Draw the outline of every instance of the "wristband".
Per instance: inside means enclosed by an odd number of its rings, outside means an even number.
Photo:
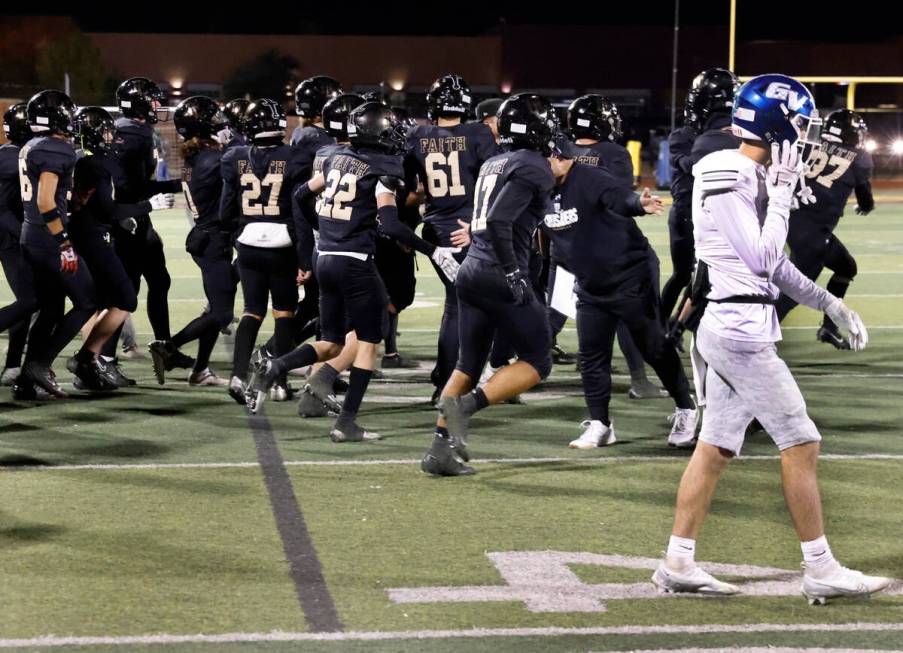
[[[61,246],[69,240],[69,234],[65,229],[60,232],[56,234],[52,234],[56,242]]]
[[[54,207],[54,208],[47,212],[40,214],[46,223],[52,222],[53,220],[60,219],[62,217],[58,207]]]

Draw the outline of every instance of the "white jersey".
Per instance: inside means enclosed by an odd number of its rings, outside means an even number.
[[[759,295],[776,299],[782,290],[799,302],[821,310],[835,298],[802,275],[790,262],[783,250],[787,235],[789,211],[776,209],[770,210],[765,185],[766,168],[737,150],[722,150],[705,156],[693,167],[694,185],[692,204],[696,258],[708,264],[711,287],[709,299],[721,299],[737,295]],[[769,304],[719,303],[710,302],[699,326],[727,339],[757,342],[775,342],[782,338],[775,307]]]

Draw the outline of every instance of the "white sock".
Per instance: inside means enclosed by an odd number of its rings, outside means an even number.
[[[671,535],[666,554],[666,562],[667,566],[677,571],[688,569],[695,566],[695,540]]]
[[[817,576],[821,573],[833,571],[835,566],[839,564],[835,559],[828,544],[825,535],[815,540],[807,542],[801,542],[801,548],[807,572]]]

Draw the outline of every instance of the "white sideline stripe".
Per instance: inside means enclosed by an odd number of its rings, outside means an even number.
[[[174,469],[220,469],[259,468],[259,462],[211,462],[209,463],[145,463],[121,464],[31,465],[0,468],[8,472],[29,471],[137,470]],[[594,458],[581,457],[577,453],[572,457],[479,458],[470,461],[477,464],[520,464],[568,462],[588,464],[638,462],[677,462],[684,463],[688,460],[682,457],[662,456],[610,456]],[[311,467],[352,466],[413,465],[420,463],[420,459],[375,459],[373,460],[296,460],[283,462],[287,466]],[[820,454],[819,460],[903,460],[903,454]],[[746,461],[780,460],[780,455],[749,455],[739,457],[733,462]]]
[[[695,648],[665,649],[668,653],[826,653],[878,653],[877,649],[830,648],[779,647],[745,647],[711,648],[693,647]],[[646,650],[616,651],[610,651],[605,653],[663,653],[663,649],[645,649]],[[889,651],[882,649],[880,653],[900,653],[893,651]],[[604,652],[589,652],[593,653],[602,653]]]
[[[366,641],[506,637],[531,637],[674,634],[758,633],[785,632],[851,632],[864,631],[887,632],[903,631],[903,623],[849,623],[845,624],[767,624],[667,626],[573,627],[520,628],[499,628],[456,630],[400,631],[359,631],[318,633],[273,631],[268,633],[239,633],[179,635],[164,634],[129,636],[60,637],[51,635],[28,639],[0,639],[0,648],[13,648],[118,645],[140,645],[198,643],[304,642],[309,641]]]

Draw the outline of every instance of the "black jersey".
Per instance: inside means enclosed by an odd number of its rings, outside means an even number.
[[[375,254],[375,241],[378,228],[376,194],[380,176],[403,178],[402,157],[389,155],[378,151],[364,148],[354,148],[349,145],[336,145],[323,161],[322,172],[326,186],[316,204],[319,226],[319,251],[338,251]]]
[[[242,134],[238,132],[233,129],[231,132],[231,137],[228,143],[224,146],[223,150],[228,150],[235,147],[247,145],[247,140]]]
[[[551,192],[555,183],[548,160],[536,151],[516,150],[503,153],[489,159],[482,165],[474,192],[474,211],[471,225],[472,243],[467,256],[500,265],[487,224],[494,204],[507,185],[511,184],[522,193],[529,194],[529,202],[518,216],[499,216],[512,222],[512,233],[514,252],[519,268],[524,271],[528,270],[533,235],[539,223],[549,211]]]
[[[150,125],[127,118],[120,118],[115,121],[115,131],[112,148],[113,154],[119,162],[119,171],[114,181],[120,201],[127,203],[136,203],[148,199],[155,194],[163,192],[174,193],[180,190],[179,180],[165,181],[154,181],[157,162],[154,152],[153,129]]]
[[[58,180],[55,196],[55,202],[64,226],[68,224],[68,200],[72,187],[74,169],[76,161],[76,152],[69,142],[51,137],[36,137],[23,146],[19,153],[20,188],[24,211],[24,222],[20,241],[25,245],[53,249],[58,247],[45,222],[37,205],[38,182],[42,173],[47,172],[55,174]]]
[[[216,148],[208,147],[199,150],[185,159],[181,179],[183,192],[189,209],[196,225],[204,229],[230,231],[230,226],[222,226],[220,219],[220,207],[223,185],[223,179],[221,173],[221,162],[224,152]]]
[[[431,223],[442,232],[460,229],[457,220],[470,221],[473,211],[474,186],[483,162],[498,153],[498,147],[489,127],[482,123],[465,123],[444,128],[437,125],[418,125],[408,131],[405,160],[406,183],[411,191],[415,190],[417,178],[422,183],[425,193],[425,205],[424,222]]]
[[[858,205],[869,212],[874,206],[871,190],[870,180],[874,164],[871,156],[868,152],[851,149],[835,143],[823,143],[815,161],[809,168],[806,177],[806,184],[813,192],[816,200],[814,204],[801,204],[798,210],[791,212],[791,220],[804,219],[834,227],[842,216],[849,197],[855,191]]]
[[[14,246],[18,246],[23,218],[23,206],[20,186],[19,163],[19,146],[8,143],[0,146],[0,249],[4,249]]]
[[[633,189],[634,179],[633,163],[629,153],[625,147],[610,141],[600,141],[594,144],[582,145],[571,143],[568,148],[569,154],[576,162],[604,168],[627,189]]]
[[[672,177],[670,189],[673,201],[673,210],[684,216],[690,216],[692,209],[693,178],[692,173],[692,151],[697,132],[691,127],[685,126],[676,129],[669,135],[669,156]]]
[[[610,294],[624,285],[649,276],[649,243],[632,216],[645,214],[637,194],[626,188],[605,169],[575,162],[558,191],[553,212],[546,215],[542,223],[543,230],[551,239],[555,249],[555,259],[575,275],[580,288],[593,295]]]
[[[81,152],[74,169],[73,201],[71,204],[70,231],[86,234],[90,232],[104,234],[108,232],[111,225],[123,219],[147,214],[150,210],[150,202],[144,201],[132,204],[120,203],[114,183],[120,172],[120,165],[116,158],[101,151],[95,154]]]
[[[238,222],[239,231],[251,222],[269,222],[287,225],[292,232],[294,225],[292,214],[292,194],[297,186],[307,180],[303,171],[303,161],[299,150],[288,145],[282,144],[268,147],[242,146],[233,148],[224,153],[221,159],[221,171],[223,182],[220,213],[222,222],[230,225]]]
[[[702,131],[697,137],[693,143],[691,154],[692,165],[696,164],[704,157],[714,152],[732,149],[738,149],[742,141],[738,136],[734,135],[730,129],[731,121],[731,114],[717,113],[708,119]]]
[[[299,151],[298,159],[303,169],[302,173],[306,174],[305,181],[312,175],[314,161],[318,152],[322,147],[336,144],[336,140],[324,129],[316,125],[296,126],[291,138],[291,146]]]

